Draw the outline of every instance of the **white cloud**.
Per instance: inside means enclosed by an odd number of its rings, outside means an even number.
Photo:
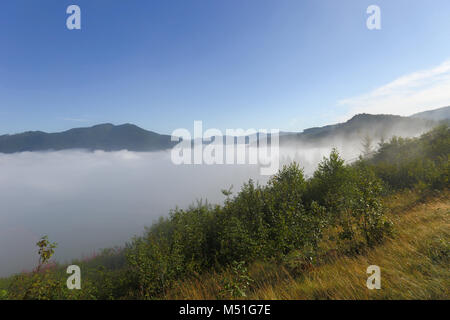
[[[185,207],[201,198],[206,199],[213,203],[219,203],[225,199],[220,190],[235,185],[234,191],[239,190],[240,186],[250,178],[263,183],[268,178],[259,176],[259,167],[244,165],[238,166],[175,166],[170,162],[170,152],[140,153],[126,151],[108,152],[101,151],[87,152],[76,150],[53,152],[27,152],[12,154],[0,154],[0,277],[24,270],[31,270],[36,264],[37,257],[35,244],[42,235],[48,235],[49,239],[59,244],[54,256],[61,262],[87,255],[100,248],[123,245],[133,236],[139,234],[158,217],[166,215],[176,206]]]
[[[266,183],[269,177],[260,175],[259,166],[245,165],[173,165],[170,159],[170,152],[132,152],[128,151],[106,152],[102,151],[86,152],[78,149],[53,152],[27,152],[12,154],[0,154],[0,277],[24,270],[31,270],[36,264],[37,257],[35,244],[41,236],[48,235],[50,240],[58,243],[54,258],[62,262],[88,255],[100,248],[124,245],[132,236],[139,234],[158,217],[165,216],[176,206],[183,208],[199,199],[207,199],[211,203],[221,203],[225,198],[220,190],[234,186],[233,192],[238,192],[243,183],[251,179],[262,184]],[[319,147],[311,149],[300,148],[285,150],[281,154],[297,155],[309,175],[323,157],[329,153],[330,148]],[[354,153],[345,153],[346,149],[340,148],[348,158],[355,157]],[[349,143],[350,148],[354,148],[355,143]]]
[[[450,105],[450,59],[433,68],[412,73],[398,78],[393,81],[370,92],[354,97],[347,98],[338,102],[339,106],[348,108],[348,117],[359,113],[382,114],[393,114],[407,116],[420,112]]]

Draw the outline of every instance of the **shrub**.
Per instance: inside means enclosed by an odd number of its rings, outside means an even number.
[[[247,268],[244,261],[239,262],[233,261],[231,268],[231,275],[224,277],[221,282],[222,283],[222,287],[219,293],[219,296],[221,299],[238,298],[246,297],[250,286],[254,281],[249,275]]]
[[[311,180],[308,197],[313,200],[316,206],[322,207],[326,214],[326,222],[336,228],[339,240],[348,247],[348,250],[357,252],[365,245],[372,246],[381,241],[390,231],[391,224],[384,216],[381,199],[383,190],[382,181],[378,179],[372,169],[362,160],[351,166],[345,166],[344,161],[336,150],[332,150],[329,158],[325,158],[319,165]]]

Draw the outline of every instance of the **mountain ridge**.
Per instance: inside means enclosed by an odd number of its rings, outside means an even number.
[[[285,133],[280,136],[280,144],[291,144],[300,143],[308,145],[323,146],[331,144],[336,141],[344,139],[353,140],[361,140],[368,135],[374,140],[387,140],[393,136],[402,136],[406,137],[413,136],[417,136],[429,130],[443,122],[450,122],[450,116],[437,120],[432,120],[425,117],[415,116],[405,117],[396,115],[379,114],[375,115],[363,113],[354,116],[345,122],[319,127],[308,128],[298,133]]]
[[[11,135],[4,135],[0,136],[0,153],[12,153],[30,151],[57,151],[69,149],[76,149],[114,151],[122,150],[137,151],[157,151],[171,148],[176,142],[171,142],[171,136],[159,134],[152,131],[148,131],[132,124],[113,125],[109,123],[95,125],[90,127],[74,128],[62,132],[52,133],[48,133],[41,131],[29,131],[22,133]]]
[[[170,135],[162,134],[147,130],[130,123],[116,125],[109,123],[105,123],[87,127],[73,128],[62,132],[50,133],[42,131],[28,131],[21,133],[0,135],[0,153],[8,153],[42,151],[56,151],[74,149],[114,151],[125,150],[141,152],[166,150],[171,148],[178,142],[173,142]],[[301,132],[280,132],[280,144],[299,143],[321,145],[326,144],[333,140],[340,139],[360,138],[369,135],[375,139],[383,140],[395,135],[414,136],[430,129],[443,121],[450,122],[450,107],[445,107],[415,114],[409,117],[381,114],[374,115],[370,114],[358,114],[345,122],[319,127],[314,127],[306,129]]]
[[[446,120],[450,119],[450,106],[446,106],[448,107],[444,107],[436,109],[426,111],[414,114],[410,117],[416,118],[419,118],[438,121]]]

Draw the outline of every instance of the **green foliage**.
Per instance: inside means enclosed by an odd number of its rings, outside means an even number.
[[[371,168],[364,163],[357,163],[353,168],[353,185],[351,197],[352,201],[349,207],[351,210],[351,221],[356,225],[357,233],[364,238],[366,245],[371,246],[382,242],[386,235],[390,235],[392,230],[392,223],[385,217],[382,202],[383,185],[381,180],[377,177]]]
[[[64,287],[62,285],[50,270],[46,270],[42,272],[36,272],[29,274],[22,274],[15,276],[11,285],[9,288],[9,298],[23,300],[29,299],[36,300],[52,300],[59,299],[60,295],[60,289]]]
[[[13,300],[21,300],[25,299],[40,300],[105,299],[111,299],[119,297],[134,297],[130,292],[134,290],[133,283],[130,279],[130,273],[125,263],[125,258],[122,251],[118,249],[106,249],[91,259],[83,261],[73,261],[73,264],[80,266],[83,274],[82,290],[69,290],[66,285],[67,277],[66,268],[57,264],[50,264],[46,258],[46,264],[39,264],[39,270],[37,267],[32,273],[22,273],[9,278],[6,285],[8,295],[7,298]],[[49,252],[44,257],[50,257],[54,252],[46,250],[56,248],[55,244],[49,243],[47,237],[43,237],[37,244],[40,253]],[[45,259],[40,259],[41,263]]]
[[[37,268],[37,271],[39,271],[43,265],[47,264],[54,253],[54,249],[57,247],[57,243],[50,243],[48,239],[48,236],[44,236],[36,243],[36,247],[37,245],[39,249],[38,251],[39,257],[39,264]]]
[[[346,166],[335,149],[330,156],[321,163],[312,180],[306,180],[302,171],[296,163],[284,167],[264,186],[256,185],[251,180],[243,186],[236,196],[231,197],[231,192],[225,192],[227,197],[223,206],[211,206],[201,202],[187,210],[174,210],[168,219],[162,219],[150,228],[143,237],[135,238],[128,248],[127,257],[139,288],[139,298],[150,298],[159,296],[178,279],[186,277],[194,277],[207,270],[233,266],[237,261],[274,260],[281,260],[293,251],[299,252],[306,261],[313,262],[325,228],[330,225],[340,230],[339,235],[352,243],[353,247],[364,245],[373,245],[381,241],[386,234],[386,225],[381,204],[381,181],[375,177],[374,173],[362,164],[354,167]],[[229,281],[225,290],[239,292]]]
[[[370,161],[377,176],[381,178],[391,189],[398,190],[408,188],[418,188],[422,190],[448,188],[449,184],[450,160],[450,133],[448,125],[442,125],[418,138],[412,138],[408,139],[393,137],[390,142],[382,143],[379,150]]]
[[[38,248],[39,257],[39,263],[37,268],[31,273],[23,273],[13,276],[10,280],[7,291],[8,299],[15,300],[52,300],[75,299],[94,299],[99,296],[91,281],[88,279],[83,282],[83,291],[73,290],[68,290],[66,285],[67,275],[64,268],[56,264],[50,264],[49,262],[54,253],[54,249],[57,247],[56,243],[51,243],[45,235],[36,244]]]
[[[247,268],[244,261],[239,262],[233,261],[231,268],[231,275],[227,276],[222,279],[222,288],[218,295],[222,299],[238,298],[242,298],[247,296],[247,292],[254,281],[249,275]]]
[[[46,266],[53,255],[57,244],[49,241],[47,236],[43,236],[36,244],[38,248],[39,259],[39,263],[36,269],[30,274],[22,274],[15,276],[9,287],[9,298],[14,299],[37,299],[41,300],[46,299],[52,299],[56,298],[58,294],[57,291],[60,286],[51,273],[49,268],[42,270],[42,268]]]
[[[135,239],[132,247],[128,250],[127,255],[128,262],[131,267],[131,271],[136,275],[139,292],[139,296],[142,298],[151,298],[156,295],[163,293],[168,284],[171,279],[170,274],[171,273],[170,254],[164,254],[163,251],[169,249],[166,245],[153,237],[147,237],[147,239]]]
[[[214,206],[201,201],[184,210],[177,208],[146,230],[142,236],[136,237],[123,249],[106,250],[91,260],[74,262],[83,269],[83,291],[69,291],[65,285],[66,276],[64,268],[57,265],[42,270],[53,255],[56,244],[50,243],[45,236],[38,243],[40,259],[38,268],[32,274],[20,274],[10,279],[8,287],[1,288],[0,298],[21,299],[157,299],[163,297],[177,281],[188,278],[196,278],[205,272],[217,271],[227,275],[226,270],[231,270],[231,274],[223,279],[221,296],[233,298],[245,297],[252,281],[248,274],[245,264],[260,260],[281,262],[290,269],[305,272],[313,267],[321,253],[320,244],[326,242],[330,249],[348,254],[354,254],[380,243],[392,233],[392,223],[386,218],[383,206],[383,196],[390,190],[417,188],[424,191],[448,188],[450,141],[448,126],[442,126],[418,138],[412,139],[393,138],[390,142],[382,142],[379,149],[370,159],[362,159],[351,165],[346,165],[336,149],[319,164],[312,178],[306,179],[302,170],[296,162],[284,167],[263,186],[256,184],[251,180],[234,195],[230,189],[222,191],[226,198],[223,205]],[[434,261],[448,261],[448,243],[435,242],[427,254]]]
[[[8,298],[8,291],[4,289],[0,289],[0,300],[7,300]]]
[[[347,251],[358,253],[361,247],[373,245],[382,241],[385,236],[390,233],[391,223],[385,219],[381,200],[383,191],[382,181],[378,179],[372,169],[362,160],[351,166],[346,166],[336,150],[332,150],[329,158],[325,158],[319,165],[317,170],[310,182],[308,193],[308,198],[316,208],[325,212],[325,222],[335,229],[338,239],[338,243],[345,247]]]

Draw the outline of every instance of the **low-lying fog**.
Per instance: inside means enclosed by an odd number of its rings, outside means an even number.
[[[54,257],[61,262],[69,262],[74,258],[87,257],[97,250],[123,244],[137,234],[141,234],[146,226],[176,207],[186,207],[201,198],[213,203],[221,203],[224,199],[221,190],[234,185],[233,192],[238,191],[243,183],[251,178],[264,184],[269,177],[261,176],[258,166],[244,165],[172,165],[169,152],[139,153],[125,151],[113,152],[89,152],[72,150],[56,152],[28,152],[8,155],[0,153],[0,277],[26,270],[30,270],[36,265],[38,256],[35,244],[41,236],[48,235],[50,240],[59,243]],[[330,148],[315,149],[287,148],[281,154],[296,154],[307,174],[311,174],[320,160],[330,152]],[[344,157],[349,159],[358,156],[360,147],[356,146],[344,152]]]

